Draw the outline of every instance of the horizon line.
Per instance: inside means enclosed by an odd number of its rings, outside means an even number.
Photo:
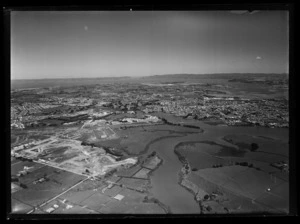
[[[260,72],[262,73],[252,73],[246,72],[248,73],[179,73],[161,74],[150,75],[140,76],[130,76],[126,75],[122,76],[112,76],[94,77],[72,77],[54,78],[23,78],[11,79],[11,81],[26,80],[48,80],[67,79],[92,79],[111,78],[140,78],[157,76],[180,75],[218,75],[222,74],[227,75],[225,74],[230,74],[235,75],[233,74],[255,75],[253,74],[262,75],[266,75],[270,74],[277,75],[289,75],[289,72],[277,73],[267,72],[269,73]]]

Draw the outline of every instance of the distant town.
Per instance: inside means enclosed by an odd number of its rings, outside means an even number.
[[[289,127],[288,99],[283,97],[273,98],[268,96],[267,98],[257,96],[237,95],[231,94],[229,86],[217,84],[172,83],[166,84],[148,84],[142,83],[138,84],[116,86],[100,85],[93,85],[77,87],[63,88],[47,88],[40,90],[29,90],[21,91],[22,94],[28,95],[33,94],[37,91],[38,95],[34,98],[36,102],[26,101],[19,103],[19,90],[12,91],[11,126],[17,128],[31,127],[38,123],[47,125],[47,123],[39,122],[49,118],[53,119],[57,118],[70,116],[75,117],[79,115],[93,117],[102,116],[108,113],[127,113],[135,114],[137,110],[146,114],[156,112],[164,112],[187,118],[201,120],[216,120],[227,125],[255,125],[271,127]],[[278,91],[287,91],[288,86],[287,79],[271,80],[239,79],[230,79],[228,83],[250,83],[253,85],[264,85],[272,93]],[[93,107],[101,107],[105,109],[95,113]],[[71,94],[76,91],[75,95]]]

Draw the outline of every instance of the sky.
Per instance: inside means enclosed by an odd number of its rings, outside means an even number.
[[[165,74],[180,74],[184,73],[195,74],[224,73],[288,73],[288,11],[255,11],[250,13],[242,11],[85,11],[11,11],[11,79],[75,78],[96,77],[113,77],[130,76],[134,77]]]

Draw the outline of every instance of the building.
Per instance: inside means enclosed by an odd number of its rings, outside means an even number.
[[[118,194],[113,198],[120,201],[125,197],[123,195],[119,194]]]
[[[50,213],[54,211],[55,209],[52,207],[49,208],[45,210],[47,213]]]

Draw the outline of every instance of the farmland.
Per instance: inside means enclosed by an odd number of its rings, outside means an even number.
[[[284,170],[276,169],[272,164],[278,161],[284,161],[288,164],[287,150],[287,142],[278,139],[266,138],[255,136],[235,134],[225,136],[222,138],[233,146],[231,147],[225,146],[217,143],[208,141],[196,142],[187,142],[178,144],[175,148],[177,154],[185,166],[182,169],[183,174],[182,184],[195,195],[203,213],[218,212],[236,212],[244,213],[253,211],[253,204],[257,204],[255,212],[276,212],[287,213],[289,208],[289,200],[287,196],[289,193],[288,172]],[[205,197],[217,190],[222,193],[222,197],[226,197],[226,203],[217,203],[219,207],[214,207],[212,201],[208,202]],[[237,196],[242,200],[248,202],[241,208],[238,209],[230,203],[236,204]],[[251,143],[255,141],[258,146],[255,150],[251,148]],[[204,195],[198,196],[199,189],[204,190]],[[233,200],[231,195],[235,195],[235,199]],[[207,205],[211,208],[207,212]]]

